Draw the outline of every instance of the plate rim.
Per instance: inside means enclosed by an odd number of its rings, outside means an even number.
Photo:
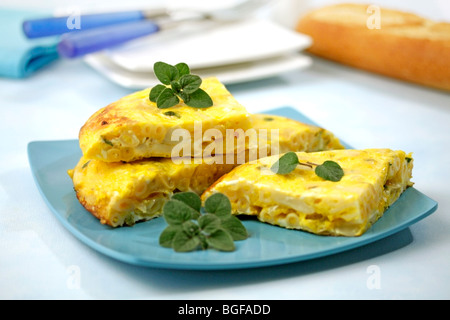
[[[286,72],[297,70],[303,70],[309,68],[313,63],[312,58],[304,54],[294,52],[283,55],[261,60],[257,60],[241,64],[238,66],[245,66],[255,69],[250,73],[243,73],[236,75],[236,70],[229,70],[224,72],[219,70],[214,72],[219,80],[227,85],[236,84],[244,82],[269,78],[280,74]],[[91,68],[110,81],[122,87],[137,90],[141,90],[156,84],[157,80],[152,74],[144,72],[133,72],[122,68],[106,58],[103,53],[96,53],[84,57],[83,61]],[[211,76],[203,73],[207,70],[211,73],[215,68],[209,68],[211,69],[191,70],[202,77]],[[231,65],[220,68],[230,67],[231,69],[237,65]],[[148,80],[143,78],[148,75]]]

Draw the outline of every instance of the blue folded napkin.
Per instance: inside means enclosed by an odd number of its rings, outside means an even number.
[[[58,58],[57,46],[58,38],[54,37],[39,39],[29,39],[23,34],[22,27],[23,21],[27,19],[49,15],[33,11],[4,8],[0,8],[0,77],[21,78],[26,77],[45,66],[54,61]]]

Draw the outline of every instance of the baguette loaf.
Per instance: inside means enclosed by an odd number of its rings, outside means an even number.
[[[394,10],[382,9],[369,5],[347,4],[340,4],[325,7],[312,11],[301,18],[296,26],[296,30],[313,38],[313,45],[307,50],[311,53],[347,65],[398,79],[448,91],[450,90],[450,23],[440,23],[425,19],[413,14]]]

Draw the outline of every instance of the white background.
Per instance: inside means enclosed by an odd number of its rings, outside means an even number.
[[[383,147],[413,151],[415,160],[414,177],[415,187],[440,204],[435,213],[411,227],[396,238],[400,242],[405,238],[405,245],[392,249],[374,246],[351,253],[345,253],[322,259],[268,268],[209,272],[160,270],[129,265],[104,256],[81,243],[64,228],[46,206],[37,189],[31,175],[26,152],[28,142],[36,140],[75,139],[82,124],[97,109],[131,92],[112,83],[80,61],[60,61],[25,80],[0,79],[0,134],[1,138],[0,187],[0,298],[5,299],[450,299],[450,194],[449,190],[450,94],[401,82],[352,69],[315,58],[313,66],[307,70],[290,72],[273,78],[228,86],[231,92],[251,113],[291,105],[356,148]],[[42,8],[57,11],[76,6],[82,9],[123,8],[129,5],[137,7],[144,1],[78,1],[43,1],[1,0],[0,5]],[[433,19],[450,21],[449,1],[420,1],[377,1],[372,3],[407,10]],[[288,25],[295,21],[297,12],[301,13],[315,6],[337,1],[279,1],[270,16]],[[367,286],[372,265],[380,272],[380,288],[371,288]],[[73,282],[73,274],[79,275],[79,282]]]

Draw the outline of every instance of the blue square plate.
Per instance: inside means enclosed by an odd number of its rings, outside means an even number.
[[[437,208],[437,203],[414,188],[407,189],[401,196],[367,232],[359,237],[330,237],[320,236],[296,230],[289,230],[250,219],[242,219],[250,235],[247,240],[235,242],[236,250],[232,252],[221,252],[213,250],[201,250],[185,253],[177,253],[170,249],[161,247],[158,243],[160,233],[166,226],[164,219],[158,218],[137,224],[132,227],[113,228],[103,225],[80,205],[75,195],[72,182],[66,171],[74,167],[82,155],[77,140],[65,140],[63,141],[31,141],[28,146],[29,161],[37,186],[50,209],[67,229],[80,240],[94,249],[106,255],[124,262],[142,266],[173,269],[208,270],[253,268],[291,263],[326,256],[359,247],[394,234],[433,213]],[[265,112],[269,114],[282,115],[302,122],[316,124],[289,106]]]

